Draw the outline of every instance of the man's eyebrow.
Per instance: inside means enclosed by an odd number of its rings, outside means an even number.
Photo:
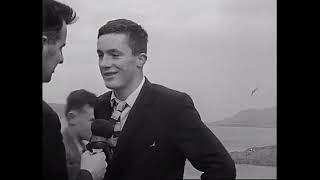
[[[122,52],[116,49],[110,49],[105,52],[110,53],[117,53],[122,54]]]
[[[121,55],[122,52],[116,49],[109,49],[104,52],[109,53],[120,53]],[[103,51],[99,49],[97,49],[97,53],[103,53]]]
[[[66,46],[66,43],[65,43],[61,45],[61,49],[62,48]]]

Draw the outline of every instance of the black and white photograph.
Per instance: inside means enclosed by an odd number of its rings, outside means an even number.
[[[71,180],[194,179],[210,180],[231,179],[277,179],[277,0],[119,0],[115,1],[101,0],[42,0],[42,126],[42,138],[43,180]]]

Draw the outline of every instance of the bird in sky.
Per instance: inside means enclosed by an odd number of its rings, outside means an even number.
[[[257,88],[256,88],[251,92],[251,96],[259,89]]]

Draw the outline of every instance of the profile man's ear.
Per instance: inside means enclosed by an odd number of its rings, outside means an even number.
[[[145,53],[140,53],[138,56],[138,67],[141,67],[142,68],[146,62],[147,60],[147,54]]]
[[[43,35],[42,38],[42,44],[43,46],[46,42],[47,44],[48,39],[49,38],[45,35]]]
[[[42,50],[43,50],[45,43],[46,45],[48,41],[48,37],[44,35],[42,37]]]

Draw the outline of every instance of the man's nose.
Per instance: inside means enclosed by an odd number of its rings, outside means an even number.
[[[62,54],[61,57],[58,63],[61,64],[63,64],[64,58]]]
[[[103,67],[111,67],[112,63],[112,59],[109,57],[105,55],[106,56],[102,56],[104,57],[100,60],[100,66]]]

